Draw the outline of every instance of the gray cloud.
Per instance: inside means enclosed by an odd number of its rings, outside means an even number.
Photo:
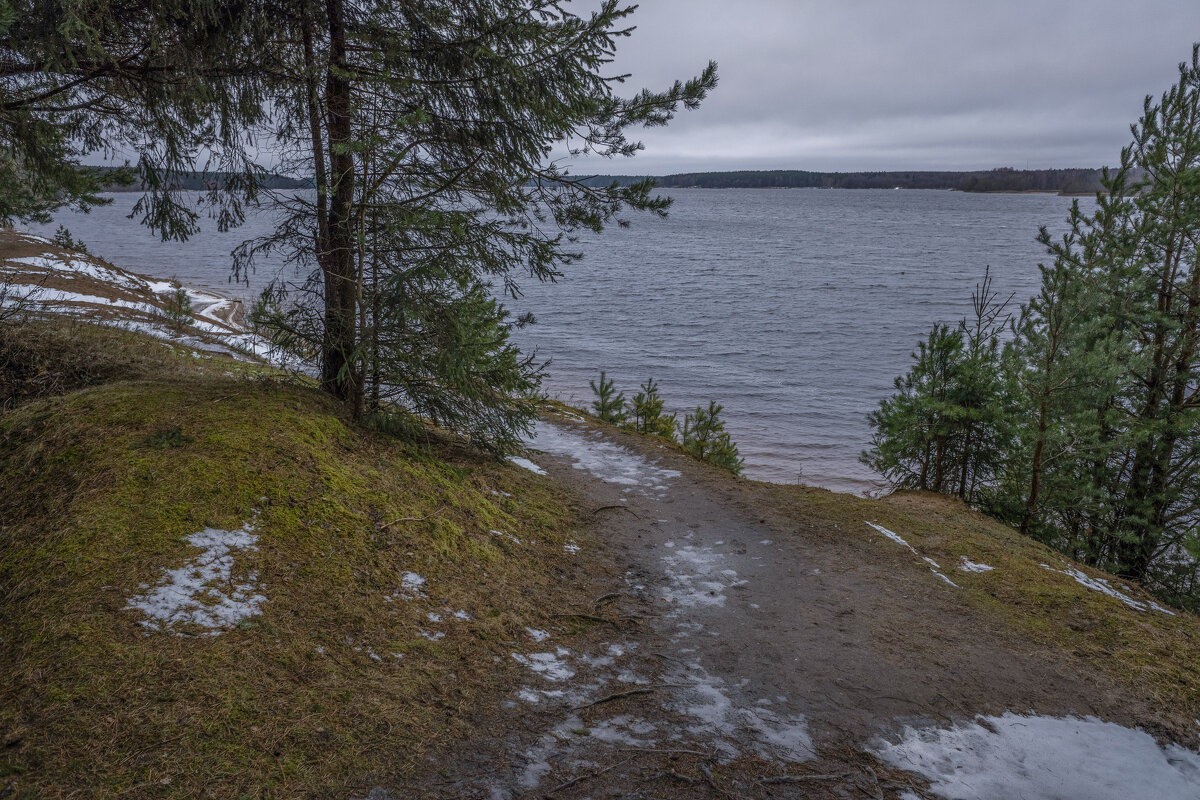
[[[1146,93],[1158,94],[1174,82],[1176,65],[1190,56],[1192,42],[1200,39],[1200,4],[1194,0],[1092,1],[1020,0],[985,2],[852,0],[647,0],[632,17],[639,30],[620,43],[614,70],[632,73],[629,89],[660,86],[696,73],[710,57],[720,63],[721,85],[699,112],[682,113],[668,129],[644,132],[647,150],[632,161],[578,163],[576,171],[657,173],[698,170],[780,168],[826,170],[1089,166],[1115,163]]]

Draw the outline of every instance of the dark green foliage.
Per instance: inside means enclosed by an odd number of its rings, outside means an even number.
[[[658,385],[651,377],[647,382],[641,385],[640,390],[633,398],[629,406],[629,414],[632,418],[631,426],[636,432],[654,434],[674,441],[676,433],[676,413],[666,414],[664,410],[664,402],[659,394]]]
[[[69,230],[63,225],[59,225],[51,241],[55,245],[62,248],[88,254],[88,249],[85,243],[79,240],[74,239]]]
[[[196,230],[197,212],[179,204],[172,194],[172,175],[195,169],[197,161],[242,177],[231,182],[231,192],[213,196],[213,213],[222,227],[241,220],[240,197],[251,197],[254,171],[245,154],[245,128],[263,117],[261,78],[269,70],[261,43],[270,23],[262,5],[253,1],[235,4],[205,0],[115,3],[108,0],[33,2],[29,0],[2,0],[0,8],[0,216],[5,225],[17,220],[49,221],[49,214],[63,205],[84,210],[108,202],[96,194],[108,183],[129,183],[139,174],[149,193],[135,211],[166,237],[183,238]],[[86,156],[110,157],[115,150],[135,153],[140,162],[133,168],[100,170],[80,164]]]
[[[619,425],[624,423],[626,419],[626,400],[623,392],[617,392],[614,388],[614,382],[610,379],[606,379],[606,373],[602,370],[598,384],[594,381],[590,382],[591,387],[597,398],[592,405],[593,412],[600,419],[606,422]]]
[[[860,459],[897,486],[951,494],[976,503],[1004,464],[1009,423],[1009,399],[1001,373],[998,337],[1007,319],[1004,314],[1007,301],[1000,301],[992,289],[990,274],[987,270],[973,297],[974,319],[961,321],[956,329],[936,324],[925,341],[919,343],[910,372],[895,381],[896,392],[868,417],[874,431],[871,449],[863,453]]]
[[[184,287],[176,287],[164,301],[165,314],[169,323],[175,331],[180,331],[187,327],[195,322],[191,315],[192,306],[190,296]]]
[[[500,447],[512,442],[528,423],[540,367],[509,345],[506,332],[516,325],[489,296],[519,295],[518,276],[552,281],[580,256],[573,244],[576,232],[627,223],[622,210],[664,213],[670,201],[653,195],[651,181],[594,188],[546,158],[561,142],[572,142],[577,155],[632,156],[641,148],[630,130],[667,124],[679,107],[695,108],[717,80],[713,64],[694,79],[627,97],[616,95],[622,78],[609,76],[612,56],[632,10],[606,0],[594,12],[577,17],[554,4],[492,0],[416,3],[381,0],[363,6],[332,0],[326,3],[286,2],[277,20],[280,70],[274,101],[282,172],[315,176],[317,195],[280,195],[284,219],[275,234],[241,248],[238,268],[248,268],[256,254],[276,250],[312,274],[303,291],[279,303],[277,336],[318,361],[322,386],[356,413],[398,408],[432,417],[438,424]]]
[[[1044,228],[1038,238],[1054,261],[1042,270],[1042,290],[1025,306],[1013,329],[1015,336],[998,356],[995,342],[972,353],[971,330],[935,330],[893,396],[872,417],[877,437],[865,460],[900,485],[933,489],[977,500],[992,513],[1079,560],[1144,583],[1162,597],[1186,607],[1200,608],[1200,257],[1195,231],[1200,230],[1200,49],[1196,47],[1190,63],[1180,65],[1179,82],[1157,100],[1149,97],[1117,170],[1107,175],[1094,213],[1071,207],[1068,233],[1055,242]],[[976,463],[965,493],[938,468],[938,453],[948,448],[953,463],[966,409],[975,409]]]
[[[694,412],[685,415],[682,430],[682,443],[685,448],[699,458],[736,474],[740,474],[745,461],[739,457],[738,450],[719,415],[724,407],[711,400],[707,409],[698,406]]]

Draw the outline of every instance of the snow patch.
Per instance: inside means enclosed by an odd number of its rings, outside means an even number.
[[[548,453],[572,459],[574,468],[586,471],[605,482],[640,489],[643,494],[661,496],[667,489],[671,480],[680,476],[679,471],[659,467],[642,457],[616,444],[600,438],[589,438],[573,430],[541,421],[529,446]]]
[[[1085,587],[1117,599],[1136,610],[1143,611],[1151,609],[1173,616],[1174,612],[1152,601],[1143,602],[1136,600],[1112,587],[1106,579],[1090,577],[1077,568],[1066,565],[1066,570],[1058,570],[1046,564],[1040,564],[1044,569],[1066,575]]]
[[[546,631],[529,627],[526,627],[525,629],[530,638],[539,643],[550,638],[550,633]]]
[[[554,682],[560,682],[575,676],[575,671],[564,658],[570,652],[563,648],[558,648],[556,653],[534,653],[527,656],[516,653],[511,654],[513,659],[545,679]]]
[[[1149,734],[1094,718],[1023,716],[1008,712],[998,717],[977,717],[976,722],[960,724],[948,729],[905,729],[897,743],[877,743],[871,750],[890,765],[917,773],[931,782],[932,791],[949,800],[1007,800],[1018,797],[1027,800],[1125,800],[1129,798],[1155,798],[1159,800],[1193,800],[1200,795],[1200,754],[1175,745],[1160,747]]]
[[[961,571],[967,572],[978,573],[990,571],[994,570],[995,568],[986,564],[973,562],[963,555],[957,568]]]
[[[536,474],[546,476],[547,472],[535,463],[523,457],[510,456],[508,459],[511,463],[535,473]]]
[[[920,554],[905,540],[897,534],[877,524],[865,520],[866,524],[880,532],[893,541],[909,549],[915,556]]]
[[[413,599],[425,596],[422,589],[426,582],[425,578],[413,572],[404,572],[401,576],[401,586],[404,596],[409,599]]]
[[[233,531],[208,528],[184,538],[187,543],[203,551],[180,568],[164,570],[164,580],[150,591],[130,598],[126,608],[142,611],[146,617],[140,624],[150,629],[188,635],[174,628],[180,625],[194,625],[204,630],[204,635],[218,635],[222,629],[233,627],[243,620],[261,613],[261,607],[268,599],[255,591],[254,581],[239,584],[232,581],[235,553],[257,550],[254,520]]]
[[[723,568],[724,556],[707,546],[689,545],[678,546],[662,557],[669,583],[662,594],[663,598],[678,608],[709,606],[723,606],[726,601],[725,589],[742,584],[747,583],[737,579],[737,571]]]
[[[749,708],[737,706],[726,693],[723,679],[711,675],[696,663],[687,667],[687,678],[693,686],[679,693],[675,709],[696,720],[697,724],[688,727],[690,732],[710,739],[714,747],[730,759],[737,758],[746,747],[764,759],[802,762],[814,758],[815,752],[805,717],[776,712],[756,702]]]

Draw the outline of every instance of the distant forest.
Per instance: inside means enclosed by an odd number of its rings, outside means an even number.
[[[1102,170],[1077,168],[1068,169],[1026,170],[999,168],[994,170],[965,172],[941,171],[817,172],[790,170],[714,172],[674,174],[655,178],[657,186],[663,188],[823,188],[856,189],[947,189],[968,192],[1042,192],[1089,195],[1101,190]],[[586,182],[592,185],[607,185],[613,182],[626,186],[646,176],[596,176]]]
[[[178,175],[171,183],[172,188],[180,190],[194,190],[201,191],[224,186],[229,177],[229,173],[216,172],[212,173],[189,172]],[[145,182],[135,176],[131,183],[122,182],[119,177],[123,171],[118,168],[96,167],[96,171],[103,175],[110,172],[113,177],[103,185],[103,192],[142,192],[148,188]],[[299,179],[276,175],[270,175],[258,181],[258,186],[268,189],[282,189],[311,188],[316,185],[312,179]]]

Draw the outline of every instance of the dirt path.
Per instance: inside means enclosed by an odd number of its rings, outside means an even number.
[[[480,712],[477,737],[411,792],[424,797],[841,797],[1006,796],[1018,790],[1037,791],[1018,784],[953,789],[961,771],[929,748],[896,744],[906,725],[927,730],[925,740],[983,713],[998,720],[975,737],[1002,736],[1003,714],[1088,715],[1128,725],[1146,724],[1148,709],[1051,652],[1036,650],[964,605],[947,577],[912,567],[902,547],[885,539],[842,535],[833,522],[767,514],[752,486],[729,480],[651,441],[566,419],[541,425],[532,461],[576,492],[586,516],[596,520],[580,558],[592,564],[595,598],[589,605],[560,611],[558,630],[530,631],[526,649],[512,656],[528,669],[527,682],[499,713]],[[1163,772],[1165,798],[1183,786],[1200,787],[1199,759]],[[1036,745],[1000,745],[999,754],[1035,771]],[[1070,798],[1095,783],[1067,776],[1046,791]],[[924,777],[895,768],[900,756],[932,762]],[[1067,733],[1075,737],[1124,735],[1116,724],[1095,731],[1085,726]],[[996,764],[980,766],[973,780],[990,780]],[[1029,730],[1028,720],[1015,722],[1013,730]]]

